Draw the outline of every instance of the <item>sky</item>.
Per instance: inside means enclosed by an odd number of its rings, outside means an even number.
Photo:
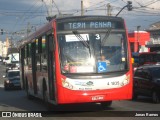
[[[33,31],[34,31],[48,22],[45,18],[49,15],[54,15],[59,13],[64,14],[81,15],[81,0],[0,0],[0,29],[3,29],[4,33],[3,35],[0,35],[0,40],[4,41],[6,37],[6,36],[13,40],[18,41],[19,39],[23,39],[27,32],[27,29]],[[160,21],[160,0],[129,0],[132,1],[133,11],[128,11],[126,7],[118,16],[123,18],[125,19],[128,31],[133,31],[137,29],[137,26],[140,26],[140,30],[143,30],[148,29],[151,24]],[[107,15],[107,4],[109,3],[111,6],[111,15],[114,16],[126,5],[128,0],[83,0],[84,2],[84,15]]]

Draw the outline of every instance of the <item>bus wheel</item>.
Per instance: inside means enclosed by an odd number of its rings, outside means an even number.
[[[46,108],[49,112],[52,108],[52,106],[48,101],[47,90],[43,89],[43,100]]]
[[[33,98],[33,96],[31,94],[30,96],[28,84],[26,81],[26,90],[27,98],[30,100],[34,99]]]
[[[103,109],[104,109],[111,106],[112,105],[112,101],[108,101],[104,102],[101,102],[101,105]]]
[[[159,103],[160,101],[158,94],[154,91],[153,91],[152,95],[152,99],[153,103]]]

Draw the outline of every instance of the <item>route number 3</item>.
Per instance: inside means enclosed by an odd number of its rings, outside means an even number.
[[[96,40],[100,40],[100,35],[99,34],[95,34]]]

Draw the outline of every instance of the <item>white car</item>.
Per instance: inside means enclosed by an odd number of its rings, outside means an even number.
[[[6,72],[6,75],[2,76],[7,79],[4,81],[4,89],[7,90],[16,88],[21,89],[20,78],[20,71],[18,70],[8,70],[7,74]]]

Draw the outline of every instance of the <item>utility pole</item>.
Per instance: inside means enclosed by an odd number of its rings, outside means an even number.
[[[81,16],[85,15],[84,14],[84,11],[83,0],[81,0]]]
[[[13,38],[12,35],[10,39],[12,40],[10,40],[11,42],[11,50],[13,47]]]
[[[139,35],[139,31],[141,26],[137,26],[137,52],[139,52],[139,41],[140,43]]]
[[[109,2],[107,5],[107,16],[111,16],[111,6]]]
[[[30,21],[29,23],[28,21],[27,28],[27,37],[31,31]]]

